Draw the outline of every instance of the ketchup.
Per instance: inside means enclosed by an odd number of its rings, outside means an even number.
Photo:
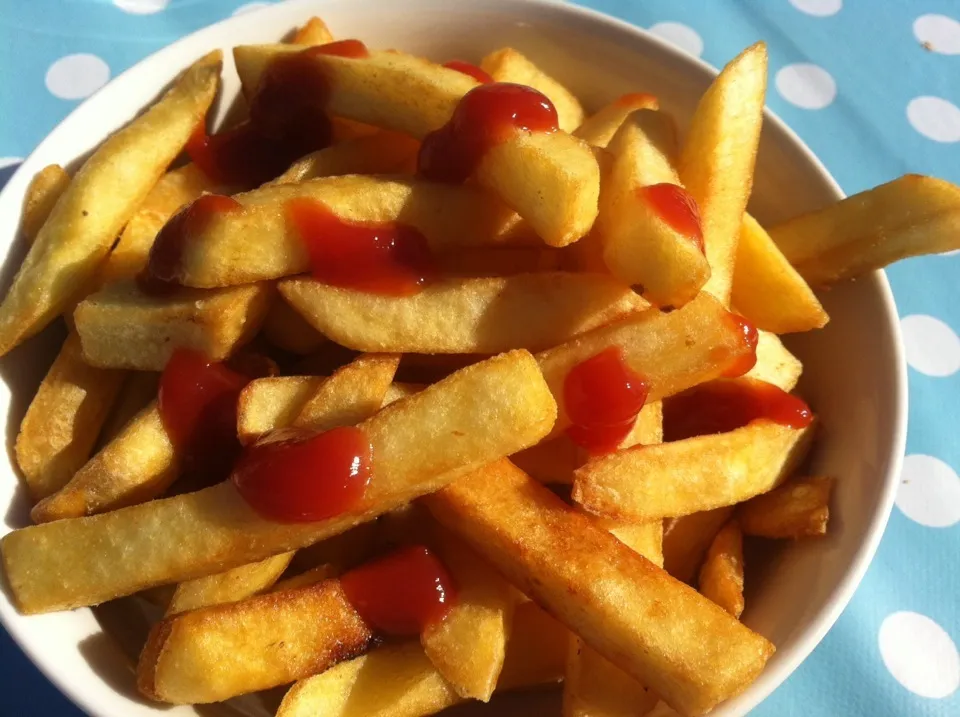
[[[728,432],[746,425],[752,421],[764,419],[797,429],[809,426],[814,417],[808,405],[801,399],[786,392],[771,384],[751,378],[713,381],[691,389],[667,399],[664,403],[664,441],[674,441],[696,436]]]
[[[743,375],[750,371],[756,364],[757,360],[756,352],[759,339],[758,331],[754,325],[745,318],[737,314],[730,312],[727,317],[736,327],[738,332],[742,335],[744,343],[749,352],[739,357],[725,372],[724,377],[735,378]]]
[[[567,433],[572,440],[593,455],[600,455],[615,451],[630,432],[647,398],[649,388],[643,378],[626,364],[621,347],[613,346],[575,366],[567,375],[564,384],[564,402],[566,412],[572,424]]]
[[[660,183],[639,188],[636,192],[637,197],[648,204],[666,224],[691,241],[703,253],[704,244],[700,214],[695,199],[683,188],[673,183]]]
[[[384,557],[349,571],[339,579],[348,600],[368,625],[384,633],[400,636],[418,635],[427,627],[444,619],[456,601],[456,592],[452,578],[441,561],[421,544],[398,549]]]
[[[435,274],[434,262],[425,238],[414,228],[395,223],[363,223],[344,220],[338,217],[321,202],[307,197],[297,197],[288,201],[285,206],[288,221],[295,227],[308,252],[313,276],[323,283],[374,293],[390,295],[409,295],[417,293],[426,281]]]
[[[452,60],[442,65],[447,68],[455,70],[461,73],[469,76],[475,79],[482,84],[489,84],[494,82],[493,77],[483,69],[477,66],[467,62],[459,60]]]
[[[237,434],[237,400],[240,392],[249,381],[250,377],[232,370],[222,363],[211,361],[201,353],[191,349],[181,348],[175,350],[165,367],[161,377],[158,395],[158,409],[164,429],[180,459],[184,473],[205,473],[203,483],[211,484],[227,473],[240,450]]]
[[[558,130],[558,118],[556,109],[547,97],[530,87],[507,83],[492,83],[479,85],[464,95],[449,122],[423,139],[418,157],[418,173],[426,179],[454,183],[463,182],[471,175],[488,150],[520,131],[550,133]]]

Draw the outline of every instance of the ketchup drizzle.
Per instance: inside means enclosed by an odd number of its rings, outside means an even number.
[[[660,183],[639,188],[636,192],[638,198],[652,207],[663,221],[680,234],[687,238],[703,253],[704,243],[700,213],[696,201],[684,188],[672,183]]]
[[[759,340],[759,334],[757,328],[743,316],[730,312],[727,317],[735,326],[738,332],[742,337],[747,352],[739,357],[724,373],[724,377],[731,378],[742,376],[748,372],[756,365],[757,359],[756,353]]]

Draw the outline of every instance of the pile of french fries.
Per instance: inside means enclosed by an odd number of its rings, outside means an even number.
[[[332,144],[302,158],[263,186],[225,186],[182,156],[218,94],[222,58],[214,51],[185,70],[156,104],[104,142],[72,177],[55,164],[39,173],[28,190],[22,224],[30,249],[0,307],[0,353],[6,353],[63,316],[68,335],[22,421],[14,452],[37,524],[13,531],[1,541],[5,574],[19,609],[26,615],[145,597],[163,607],[136,665],[140,692],[158,702],[199,705],[290,684],[277,716],[416,717],[462,702],[562,681],[564,716],[701,715],[751,685],[775,647],[743,624],[746,540],[807,540],[827,533],[833,479],[802,471],[817,425],[793,427],[762,418],[722,431],[669,440],[672,397],[723,381],[745,391],[759,381],[790,393],[803,369],[778,336],[821,328],[829,319],[813,291],[905,257],[960,248],[960,188],[932,178],[908,176],[768,229],[746,213],[762,121],[767,73],[766,47],[759,42],[726,66],[703,97],[682,142],[654,97],[638,91],[590,113],[565,87],[512,47],[495,50],[479,63],[494,81],[529,85],[551,101],[559,119],[556,132],[515,131],[486,152],[465,184],[429,183],[416,175],[419,141],[446,124],[477,79],[432,61],[391,50],[354,58],[315,53],[311,62],[329,85]],[[189,479],[157,404],[158,376],[177,349],[193,349],[216,361],[252,360],[269,368],[243,389],[237,402],[237,437],[247,448],[289,427],[318,432],[356,424],[370,441],[376,463],[360,503],[323,521],[286,523],[267,519],[247,504],[230,479],[200,487]],[[410,225],[426,239],[440,271],[417,292],[399,297],[329,285],[311,276],[309,255],[282,207],[300,197],[320,202],[342,221]],[[397,545],[426,544],[453,576],[459,597],[444,619],[423,629],[418,639],[384,641],[349,602],[337,576]],[[563,382],[572,368],[612,346],[647,383],[648,399],[619,450],[593,457],[569,438]],[[138,284],[159,231],[179,210],[207,193],[231,194],[240,208],[205,224],[183,248],[176,291],[158,297]],[[276,59],[335,39],[316,17],[284,44],[236,47],[236,65],[248,102]],[[667,216],[649,198],[662,190],[684,198],[682,222]],[[743,335],[751,323],[760,331],[755,343]]]

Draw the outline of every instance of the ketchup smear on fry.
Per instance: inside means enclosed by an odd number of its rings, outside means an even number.
[[[566,376],[564,386],[564,402],[566,412],[572,423],[566,432],[572,440],[593,455],[601,455],[615,451],[633,428],[638,414],[645,404],[649,388],[643,377],[626,365],[621,347],[611,347],[575,366]]]
[[[643,187],[636,190],[637,197],[648,204],[664,222],[677,232],[688,239],[703,253],[704,243],[700,214],[695,199],[683,188],[673,183],[660,183]]]
[[[741,355],[724,373],[724,377],[735,378],[744,375],[756,365],[757,357],[756,353],[759,340],[759,333],[755,326],[745,318],[737,314],[730,312],[726,318],[734,324],[738,333],[742,336],[747,352]]]
[[[797,429],[809,426],[813,419],[813,413],[803,400],[786,392],[771,384],[751,378],[714,381],[701,385],[669,398],[664,403],[664,440],[673,441],[703,435],[728,432],[746,425],[755,420],[764,419]]]
[[[420,634],[426,628],[444,619],[457,600],[457,595],[453,580],[441,561],[421,544],[399,549],[382,558],[353,569],[339,579],[348,600],[367,623],[382,633],[399,636],[411,636]]]
[[[276,431],[252,446],[245,448],[234,468],[231,479],[241,496],[255,511],[266,519],[287,523],[312,522],[336,516],[356,506],[363,496],[371,476],[373,449],[365,434],[358,427],[338,427],[319,434],[296,429]]]
[[[464,95],[449,122],[423,139],[418,157],[418,173],[426,179],[452,183],[462,183],[471,175],[488,150],[504,141],[517,132],[524,131],[547,133],[558,131],[557,111],[549,99],[538,91],[526,86],[508,83],[492,83],[479,85]]]
[[[459,60],[452,60],[442,65],[447,68],[455,70],[461,73],[469,76],[475,79],[482,84],[489,84],[494,82],[493,77],[483,69],[473,64]]]
[[[321,202],[303,197],[289,200],[285,206],[287,219],[296,230],[309,253],[312,275],[323,283],[374,293],[389,295],[413,295],[436,273],[433,257],[424,236],[414,228],[396,223],[365,223],[342,220]]]

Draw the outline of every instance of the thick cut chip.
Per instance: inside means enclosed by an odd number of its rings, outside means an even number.
[[[639,446],[591,461],[575,473],[573,499],[588,511],[615,519],[642,521],[680,516],[735,504],[770,490],[784,481],[805,457],[813,438],[814,426],[797,429],[761,419],[729,432],[695,437],[654,446]]]
[[[398,172],[415,158],[420,144],[409,136],[394,132],[380,131],[373,134],[345,141],[314,152],[299,159],[286,171],[269,185],[301,182],[311,179],[352,174],[388,174]]]
[[[309,19],[305,24],[296,30],[293,36],[290,40],[290,43],[296,45],[306,45],[310,46],[326,44],[334,41],[334,37],[323,20],[315,16]]]
[[[243,445],[252,444],[271,431],[292,426],[294,421],[307,402],[328,378],[317,376],[285,376],[263,378],[252,381],[241,391],[238,401],[238,437]]]
[[[301,355],[309,355],[314,353],[327,343],[327,339],[313,328],[306,320],[285,301],[273,301],[262,328],[264,337],[274,346],[290,353]]]
[[[9,584],[19,609],[28,614],[95,604],[160,584],[200,577],[312,544],[364,522],[437,489],[476,468],[532,445],[548,433],[556,418],[556,405],[534,359],[525,351],[515,351],[466,368],[412,396],[388,406],[359,426],[370,440],[376,460],[374,474],[359,505],[341,515],[314,523],[280,524],[260,517],[242,498],[231,483],[94,516],[29,527],[9,533],[0,544]]]
[[[744,578],[743,535],[736,520],[731,520],[716,535],[709,548],[699,574],[699,592],[721,607],[733,616],[739,618],[744,608]]]
[[[293,557],[294,552],[286,552],[209,576],[181,583],[177,586],[165,615],[170,616],[205,607],[239,601],[258,594],[272,586],[288,567]]]
[[[309,279],[289,279],[279,283],[280,294],[320,332],[340,345],[360,351],[387,351],[421,353],[492,354],[521,347],[535,351],[555,346],[649,305],[618,280],[605,275],[553,272],[521,274],[507,277],[441,279],[426,285],[420,292],[406,297],[388,296],[332,286]]]
[[[707,550],[717,532],[728,521],[734,510],[733,505],[700,512],[664,521],[663,551],[664,557],[664,567],[670,575],[692,586]]]
[[[92,365],[107,368],[123,368],[151,371],[161,371],[176,348],[193,348],[214,360],[223,360],[255,336],[262,324],[274,295],[272,287],[267,284],[252,284],[208,291],[184,288],[169,296],[156,297],[145,294],[132,282],[121,282],[109,286],[81,302],[74,313],[74,321],[82,344],[84,359]]]
[[[745,213],[738,243],[732,287],[732,302],[737,312],[742,314],[758,328],[777,334],[801,332],[823,327],[830,319],[810,287],[782,253],[769,235],[751,215]]]
[[[792,391],[797,384],[802,373],[803,367],[799,359],[789,352],[776,334],[761,330],[758,333],[758,341],[756,351],[757,361],[753,368],[744,375],[748,378],[752,378],[772,384],[787,392]]]
[[[25,194],[21,220],[21,227],[23,235],[31,242],[36,238],[40,230],[52,211],[56,203],[68,186],[71,180],[70,176],[59,164],[51,164],[39,171],[31,180]]]
[[[15,445],[15,456],[33,500],[45,498],[63,487],[87,460],[113,404],[124,378],[123,371],[91,367],[83,361],[79,338],[71,332],[34,397],[20,426]]]
[[[693,116],[679,162],[679,176],[697,203],[701,214],[706,255],[711,269],[711,277],[704,288],[729,306],[738,241],[744,213],[751,191],[755,162],[762,122],[767,78],[767,53],[765,44],[760,42],[747,49],[725,67],[701,99]]]
[[[630,93],[622,96],[613,102],[607,105],[585,120],[576,130],[574,134],[595,147],[606,148],[624,121],[633,111],[643,109],[657,110],[660,106],[655,96],[644,93]]]
[[[98,440],[98,449],[108,444],[145,408],[157,397],[160,377],[160,373],[135,371],[127,373],[119,394],[114,403],[113,409],[104,424]]]
[[[769,642],[635,552],[504,459],[459,480],[424,499],[436,518],[459,534],[508,579],[601,654],[687,715],[702,715],[722,701],[740,692],[757,677],[775,648]]]
[[[834,482],[831,477],[810,477],[795,479],[780,487],[751,499],[738,508],[737,516],[744,534],[768,538],[793,538],[818,537],[826,534],[829,517],[829,504]]]
[[[335,372],[330,379],[324,381],[308,399],[293,421],[293,426],[318,431],[325,431],[337,426],[353,425],[376,413],[383,404],[386,393],[391,384],[400,360],[399,355],[383,354],[370,354],[361,356]]]
[[[37,236],[0,308],[0,356],[41,330],[68,306],[76,293],[88,284],[122,228],[203,119],[218,89],[222,54],[217,50],[201,59],[183,73],[171,89],[151,108],[102,144],[84,164],[60,198]]]
[[[783,254],[804,278],[813,285],[826,285],[861,275],[907,257],[960,249],[960,187],[940,179],[911,174],[847,198],[824,209],[806,214],[771,228],[770,235]]]

